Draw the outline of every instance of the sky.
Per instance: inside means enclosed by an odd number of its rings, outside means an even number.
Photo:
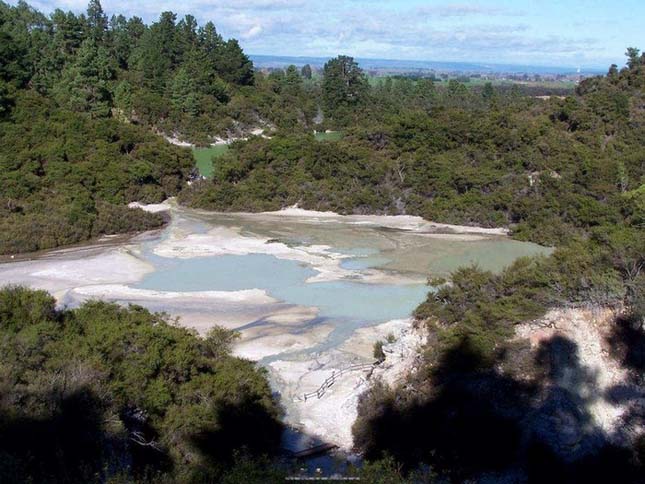
[[[342,54],[365,58],[495,63],[546,66],[605,68],[612,63],[624,66],[624,53],[628,45],[645,49],[645,0],[499,0],[477,1],[405,0],[186,0],[180,2],[165,0],[103,0],[102,5],[107,14],[122,13],[127,16],[138,15],[148,22],[156,20],[162,11],[169,10],[181,16],[190,13],[201,23],[211,20],[223,36],[237,38],[248,54],[327,57]],[[87,0],[27,0],[31,5],[46,13],[58,8],[79,12],[85,9]]]

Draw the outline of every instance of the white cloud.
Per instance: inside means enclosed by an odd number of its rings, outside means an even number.
[[[256,25],[252,26],[249,30],[241,34],[241,38],[244,39],[251,39],[260,35],[262,31],[262,27],[261,26],[256,24]]]
[[[497,15],[505,12],[506,11],[498,7],[467,4],[447,4],[445,5],[439,5],[423,6],[416,8],[416,12],[421,15],[427,15],[443,17],[460,17],[474,15]]]

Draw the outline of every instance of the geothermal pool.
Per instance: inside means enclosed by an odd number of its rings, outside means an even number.
[[[234,352],[257,361],[268,369],[273,387],[282,397],[287,422],[314,436],[347,447],[351,446],[351,427],[357,395],[365,385],[363,374],[350,375],[318,402],[298,403],[297,396],[315,389],[330,373],[355,363],[370,362],[373,343],[389,334],[401,338],[410,325],[409,315],[431,289],[427,284],[428,277],[443,276],[462,265],[477,264],[483,269],[499,271],[518,257],[550,252],[544,247],[510,240],[501,231],[445,226],[426,222],[416,217],[342,216],[293,209],[266,214],[216,214],[183,209],[173,203],[149,209],[170,209],[172,220],[166,229],[122,243],[56,251],[34,260],[0,264],[0,283],[24,284],[52,291],[61,305],[74,306],[93,298],[136,304],[177,317],[178,323],[204,334],[215,324],[239,331],[242,337]]]

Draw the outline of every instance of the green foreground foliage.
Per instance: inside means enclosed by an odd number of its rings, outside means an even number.
[[[252,363],[230,356],[230,347],[235,335],[227,330],[216,328],[205,338],[174,325],[163,314],[152,314],[140,307],[123,308],[113,304],[90,302],[74,310],[56,310],[54,300],[48,293],[11,286],[0,291],[0,482],[104,482],[121,478],[157,481],[167,479],[177,482],[214,482],[235,467],[233,462],[246,466],[244,456],[270,455],[277,450],[281,434],[280,411],[272,395],[264,373]]]

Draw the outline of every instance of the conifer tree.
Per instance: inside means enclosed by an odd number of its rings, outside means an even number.
[[[253,64],[246,54],[243,51],[239,45],[238,41],[233,38],[224,43],[221,53],[218,57],[218,61],[216,67],[219,74],[223,79],[229,82],[240,85],[252,85],[254,81]]]
[[[174,109],[182,113],[192,115],[196,115],[198,111],[198,102],[195,85],[192,79],[185,68],[180,68],[175,75],[170,88],[170,100]]]
[[[101,117],[109,115],[111,104],[111,95],[109,87],[109,83],[114,74],[107,51],[102,47],[98,46],[96,40],[91,37],[82,43],[77,56],[77,60],[66,69],[57,90],[57,97],[60,103],[77,112],[89,112],[95,117]]]
[[[90,36],[94,37],[95,40],[99,41],[103,40],[108,28],[108,20],[99,0],[90,0],[87,9],[87,22]]]
[[[312,79],[312,70],[310,65],[308,64],[307,64],[303,66],[301,70],[301,76],[305,79]]]
[[[324,106],[326,113],[332,117],[336,117],[343,116],[345,111],[352,105],[356,105],[363,101],[368,89],[368,83],[363,71],[354,60],[352,57],[344,56],[339,56],[325,63],[322,86]]]

